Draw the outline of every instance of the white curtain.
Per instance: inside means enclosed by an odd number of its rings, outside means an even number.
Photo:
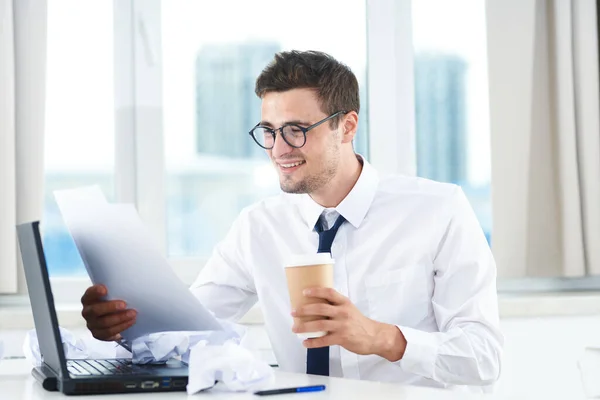
[[[45,90],[47,0],[0,0],[0,293],[24,292],[24,282],[17,266],[21,259],[18,253],[15,226],[19,223],[41,219],[43,204],[43,161]]]
[[[600,125],[598,41],[595,0],[486,0],[492,160],[493,249],[498,265],[499,275],[503,277],[552,276],[574,277],[600,273]]]

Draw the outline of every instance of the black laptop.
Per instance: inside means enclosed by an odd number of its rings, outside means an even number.
[[[44,382],[43,387],[48,390],[57,390],[68,395],[140,392],[184,391],[188,382],[188,366],[176,359],[160,365],[135,365],[128,359],[66,360],[59,332],[59,326],[39,229],[39,221],[17,225],[18,237],[38,340],[43,360],[42,366],[33,370],[32,374],[39,380]]]

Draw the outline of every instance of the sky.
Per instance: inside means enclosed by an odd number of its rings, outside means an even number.
[[[278,40],[284,49],[315,49],[327,52],[347,64],[358,75],[363,74],[366,66],[366,24],[364,0],[305,0],[301,2],[276,0],[169,0],[162,2],[163,95],[165,148],[167,164],[179,159],[193,156],[194,118],[194,59],[199,48],[206,43],[227,43],[253,39]],[[48,169],[63,168],[92,169],[112,168],[114,161],[114,63],[113,2],[105,0],[49,0],[47,100],[46,119],[46,165]],[[489,182],[490,168],[489,131],[484,0],[413,0],[413,40],[416,51],[440,51],[462,55],[468,62],[468,135],[470,144],[468,149],[469,179],[475,183]]]

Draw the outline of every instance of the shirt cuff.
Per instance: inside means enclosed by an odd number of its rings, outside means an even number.
[[[438,346],[437,338],[431,333],[422,331],[407,327],[397,326],[399,328],[407,342],[406,348],[402,359],[396,362],[403,370],[429,379],[433,379]]]

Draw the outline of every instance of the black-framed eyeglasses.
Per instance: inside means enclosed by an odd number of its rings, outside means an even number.
[[[278,131],[285,142],[290,146],[294,148],[300,148],[304,146],[306,142],[306,133],[312,129],[336,117],[341,114],[346,114],[348,111],[339,111],[307,127],[303,127],[296,124],[286,124],[276,129],[274,129],[258,124],[249,132],[250,135],[259,146],[265,149],[271,149],[274,147],[276,136]]]

